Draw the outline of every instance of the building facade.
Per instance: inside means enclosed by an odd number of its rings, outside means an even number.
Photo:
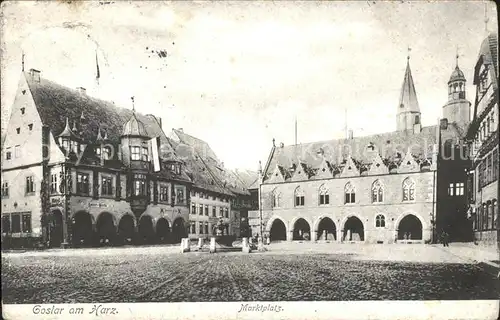
[[[90,97],[83,88],[71,89],[42,78],[39,71],[33,69],[22,73],[2,147],[2,247],[26,247],[46,244],[51,247],[159,243],[178,242],[190,233],[196,236],[212,234],[210,225],[214,216],[222,217],[229,223],[231,219],[231,199],[237,197],[231,191],[220,187],[221,182],[214,179],[214,175],[209,174],[210,168],[199,158],[185,152],[191,146],[169,139],[163,131],[160,118],[117,107],[113,103]],[[231,224],[228,233],[235,233],[238,229]]]
[[[470,217],[473,222],[474,240],[482,244],[495,245],[500,241],[499,233],[498,212],[499,145],[498,122],[499,117],[498,96],[498,36],[496,32],[487,36],[481,45],[478,58],[474,70],[474,84],[476,88],[476,94],[472,122],[467,133],[470,144],[470,155],[472,162],[469,178],[470,180],[468,193],[470,206],[469,211]]]
[[[449,212],[448,203],[465,198],[464,186],[466,174],[455,176],[438,174],[438,167],[459,166],[466,164],[466,160],[445,156],[451,153],[464,154],[463,139],[463,127],[468,124],[467,107],[471,105],[465,99],[465,95],[452,95],[442,113],[451,119],[443,119],[435,126],[422,127],[420,109],[408,59],[396,116],[397,131],[362,137],[356,137],[351,133],[344,139],[326,141],[286,146],[282,144],[276,146],[274,142],[267,162],[261,173],[261,182],[259,186],[259,210],[251,212],[250,223],[254,233],[262,233],[274,240],[309,240],[346,242],[391,243],[399,242],[426,243],[436,240],[440,232],[447,231],[453,234],[456,222],[448,217],[461,216],[466,221],[466,206],[458,212]],[[453,76],[462,73],[457,65],[449,82],[454,89],[454,83],[466,80]],[[454,189],[453,196],[449,196],[449,190],[437,186],[450,186]]]

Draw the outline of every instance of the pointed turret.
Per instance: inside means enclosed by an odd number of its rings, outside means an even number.
[[[448,102],[443,107],[443,118],[447,119],[449,123],[465,124],[469,122],[470,116],[470,107],[471,103],[466,99],[466,79],[463,72],[459,69],[458,60],[459,56],[457,52],[455,69],[453,71],[448,82]]]
[[[420,125],[420,117],[421,115],[414,84],[412,76],[408,56],[406,69],[402,87],[398,106],[397,119],[397,131],[413,130],[416,125]]]

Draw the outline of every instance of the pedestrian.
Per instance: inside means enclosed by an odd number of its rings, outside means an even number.
[[[444,235],[444,245],[447,247],[449,247],[449,235],[445,230]]]
[[[443,245],[444,248],[446,246],[445,237],[445,233],[444,229],[441,233],[440,238],[441,242]]]

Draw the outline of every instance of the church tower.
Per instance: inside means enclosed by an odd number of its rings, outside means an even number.
[[[406,70],[402,87],[398,106],[397,117],[397,131],[414,130],[415,126],[421,127],[421,115],[417,98],[414,84],[411,72],[409,61],[409,57],[408,55]]]
[[[443,107],[443,118],[447,119],[449,123],[465,124],[470,121],[470,108],[471,104],[466,98],[466,81],[465,77],[463,73],[460,69],[458,65],[458,54],[457,59],[456,66],[450,77],[448,84],[448,101]]]

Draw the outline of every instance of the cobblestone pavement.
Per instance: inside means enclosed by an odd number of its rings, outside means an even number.
[[[238,252],[209,254],[205,252],[194,252],[188,253],[141,251],[141,247],[127,250],[128,254],[110,251],[103,254],[73,254],[61,255],[39,254],[35,255],[13,254],[2,256],[2,290],[4,303],[50,303],[139,302],[222,301],[278,301],[317,300],[410,300],[499,299],[500,281],[476,264],[466,263],[437,263],[406,261],[362,260],[356,254],[344,253],[335,254],[313,253],[305,254],[283,253],[277,254],[272,252],[245,254]]]

